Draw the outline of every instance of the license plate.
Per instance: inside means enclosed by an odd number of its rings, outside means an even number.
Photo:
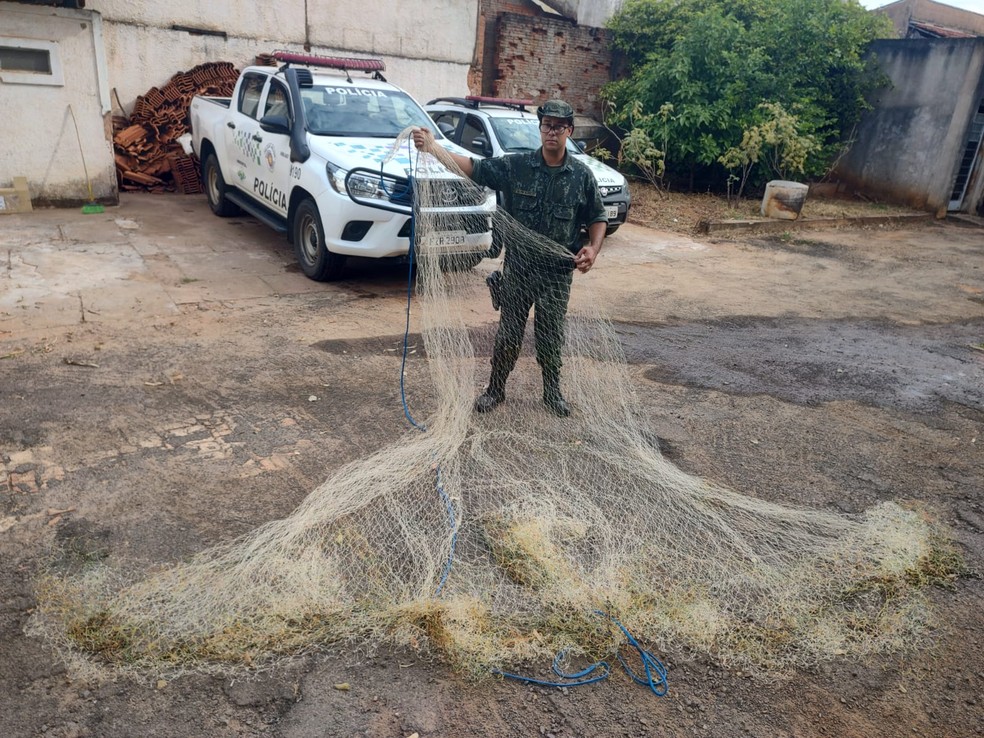
[[[438,251],[445,251],[458,249],[466,244],[467,235],[465,231],[449,231],[447,232],[438,232],[431,234],[431,236],[425,240],[424,247],[431,250]]]
[[[618,206],[605,206],[606,216],[609,220],[617,219],[618,215]]]

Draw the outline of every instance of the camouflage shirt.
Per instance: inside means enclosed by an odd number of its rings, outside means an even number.
[[[539,148],[537,151],[474,161],[472,179],[477,183],[501,192],[505,210],[522,225],[549,238],[575,254],[580,248],[580,227],[608,221],[596,181],[587,166],[565,153],[564,163],[554,168],[546,165]]]

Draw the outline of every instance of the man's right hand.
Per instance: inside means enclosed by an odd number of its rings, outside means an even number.
[[[414,128],[412,132],[412,136],[414,144],[418,151],[428,152],[432,150],[435,140],[432,131],[425,128]]]
[[[437,144],[433,132],[425,128],[414,128],[411,133],[416,148],[420,152],[428,153],[434,156],[446,167],[453,171],[457,168],[464,176],[471,177],[473,170],[473,163],[471,158],[450,152]]]

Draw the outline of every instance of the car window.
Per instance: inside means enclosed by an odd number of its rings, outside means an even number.
[[[462,131],[460,145],[470,151],[485,155],[481,147],[474,144],[475,139],[481,137],[488,141],[487,133],[483,122],[477,117],[473,115],[468,115]]]
[[[394,138],[409,126],[424,127],[437,131],[436,126],[426,112],[407,94],[397,90],[386,90],[349,86],[318,85],[300,90],[309,131],[317,135],[361,137],[379,137]]]
[[[270,115],[277,115],[286,117],[290,117],[289,104],[289,99],[286,87],[277,81],[273,79],[269,90],[264,108],[263,117]]]
[[[490,123],[503,150],[507,152],[515,152],[535,150],[540,147],[541,143],[537,119],[532,117],[495,117],[490,119]]]
[[[459,111],[438,111],[436,112],[431,112],[431,116],[442,132],[447,131],[446,135],[453,137],[454,132],[457,128],[462,115]]]
[[[262,91],[267,79],[267,75],[251,73],[244,76],[241,83],[239,93],[238,108],[240,112],[252,118],[256,118]]]

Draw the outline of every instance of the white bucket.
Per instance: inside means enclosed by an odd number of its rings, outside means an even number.
[[[764,217],[788,220],[797,220],[808,195],[809,185],[790,181],[774,180],[767,183],[761,207],[761,212]]]

